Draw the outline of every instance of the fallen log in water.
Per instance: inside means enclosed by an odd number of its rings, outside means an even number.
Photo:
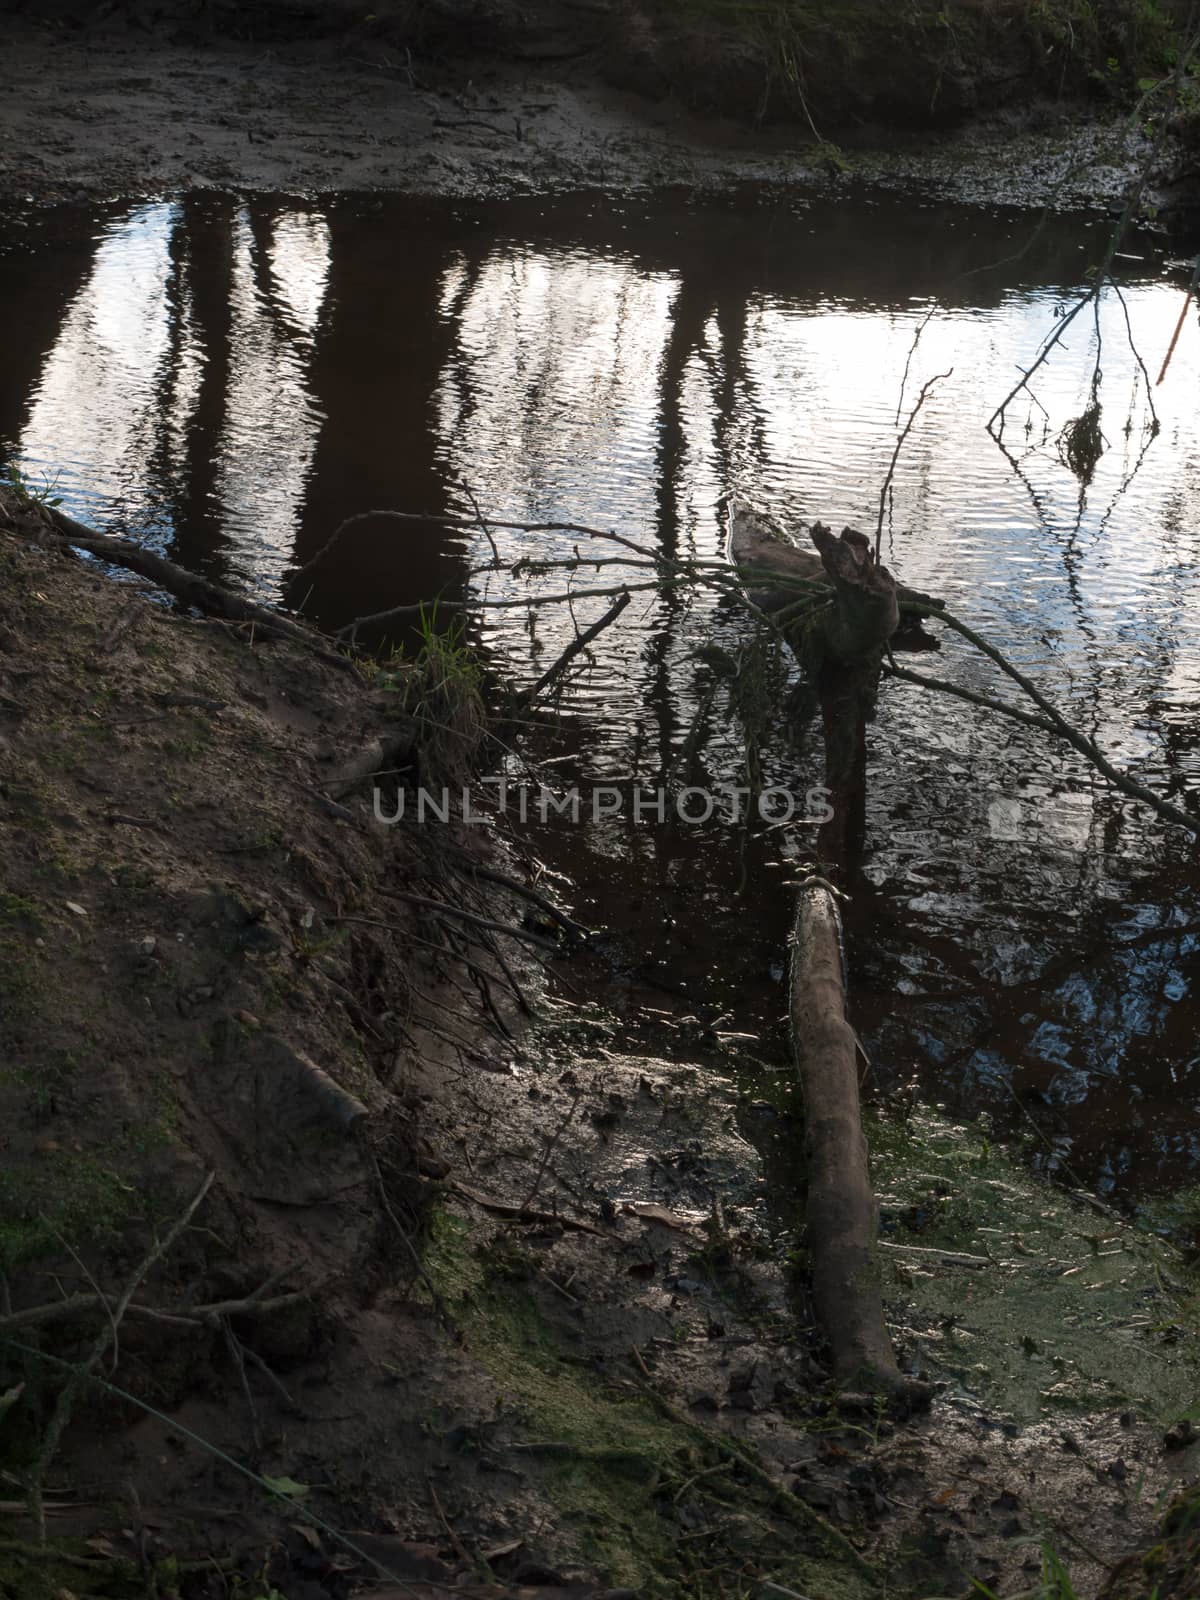
[[[358,673],[358,666],[350,656],[333,651],[321,635],[266,607],[183,568],[130,539],[100,534],[51,505],[41,505],[32,512],[22,513],[0,499],[0,524],[11,521],[18,526],[32,519],[39,543],[58,550],[81,549],[108,563],[136,573],[171,594],[175,599],[208,615],[252,625],[263,637],[284,639],[303,646],[322,661],[343,671]]]
[[[789,983],[789,1012],[795,1061],[804,1099],[808,1179],[807,1220],[814,1311],[829,1344],[835,1375],[844,1383],[883,1392],[909,1406],[928,1402],[929,1386],[904,1376],[898,1369],[884,1319],[876,1249],[877,1205],[869,1174],[867,1148],[862,1129],[858,1088],[856,1035],[846,1016],[844,964],[840,920],[834,892],[817,878],[798,889],[794,914]]]

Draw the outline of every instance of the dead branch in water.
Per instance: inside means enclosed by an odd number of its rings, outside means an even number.
[[[791,945],[789,1010],[796,1066],[804,1098],[808,1189],[806,1216],[814,1310],[830,1347],[835,1372],[842,1381],[863,1382],[911,1406],[929,1401],[929,1388],[900,1374],[884,1322],[879,1271],[875,1253],[878,1208],[870,1178],[859,1104],[856,1036],[847,1018],[841,924],[836,899],[822,882],[808,881],[797,892]]]
[[[451,514],[426,514],[386,509],[372,509],[353,514],[343,520],[323,546],[303,565],[292,574],[293,579],[307,575],[324,559],[351,528],[373,520],[387,520],[411,526],[422,525],[478,532],[478,520]],[[488,528],[524,532],[558,532],[611,541],[652,562],[657,561],[657,552],[613,532],[575,523],[490,520]]]
[[[993,645],[951,613],[942,610],[938,616],[950,627],[987,656],[1028,695],[1041,710],[1050,729],[1080,753],[1119,790],[1151,807],[1162,819],[1181,825],[1195,835],[1200,834],[1200,817],[1192,816],[1157,795],[1113,766],[1094,743],[1074,728],[1045,697],[1031,680],[1003,656]],[[917,675],[897,671],[897,675],[982,703],[983,697],[955,689],[937,680],[920,680]],[[1018,715],[995,701],[989,708],[1011,715]],[[1034,720],[1034,726],[1042,726],[1041,720]]]
[[[557,945],[550,940],[524,929],[515,927],[436,899],[413,895],[395,890],[385,890],[387,897],[433,912],[440,917],[450,917],[521,940],[554,954],[560,953]],[[333,920],[356,920],[351,918]]]
[[[81,548],[110,564],[138,573],[183,603],[212,616],[249,624],[268,637],[283,639],[303,646],[319,659],[344,671],[358,672],[357,664],[348,656],[330,649],[323,637],[273,611],[185,569],[133,541],[97,533],[55,507],[43,506],[41,512],[46,524],[42,536],[57,549]]]
[[[1161,385],[1165,378],[1185,322],[1189,305],[1200,284],[1200,254],[1198,254],[1191,279],[1187,287],[1176,325],[1155,386]]]
[[[521,692],[517,699],[518,708],[526,709],[542,690],[561,675],[573,660],[603,631],[620,616],[629,604],[631,597],[629,591],[624,591],[617,598],[614,604],[594,623],[576,636],[561,654],[531,687]]]
[[[566,914],[549,899],[533,888],[508,875],[464,857],[464,864],[453,869],[461,875],[468,874],[472,877],[502,887],[534,904],[547,916],[575,938],[586,942],[592,937],[591,930]]]
[[[930,391],[935,384],[951,376],[954,368],[930,378],[923,386],[902,431],[898,435],[889,466],[880,490],[878,516],[874,552],[876,564],[880,559],[883,526],[888,492],[891,486],[902,448]]]

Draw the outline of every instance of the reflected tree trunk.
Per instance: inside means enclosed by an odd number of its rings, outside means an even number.
[[[220,580],[225,570],[219,554],[223,544],[221,511],[217,489],[228,409],[232,356],[232,293],[236,200],[231,196],[215,194],[188,195],[183,198],[180,234],[192,320],[203,363],[196,403],[187,425],[184,450],[185,496],[189,513],[177,522],[171,554],[180,564]]]
[[[452,509],[446,451],[435,409],[437,391],[453,355],[455,318],[439,310],[439,294],[453,254],[431,234],[417,251],[398,248],[393,236],[380,231],[374,218],[350,204],[330,210],[330,263],[325,316],[311,367],[314,398],[327,419],[319,435],[295,556],[298,566],[313,558],[345,516],[373,508],[426,510],[435,515]],[[311,617],[329,628],[390,605],[462,593],[465,565],[443,529],[415,527],[398,531],[395,523],[359,527],[287,595]],[[369,559],[358,556],[369,545]]]
[[[4,382],[0,386],[0,452],[19,445],[47,361],[69,309],[87,283],[95,265],[98,243],[92,236],[83,240],[69,242],[39,253],[36,271],[30,271],[28,260],[18,252],[0,259],[0,297],[10,309],[4,324]]]

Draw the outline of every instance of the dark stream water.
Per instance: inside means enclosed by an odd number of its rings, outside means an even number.
[[[1191,312],[1164,384],[1149,390],[1163,426],[1151,438],[1146,381],[1130,349],[1130,330],[1154,381],[1178,315],[1187,274],[1150,236],[1131,243],[1095,320],[1084,316],[1009,415],[1003,452],[983,424],[1104,250],[1103,220],[921,206],[895,198],[806,204],[794,195],[692,203],[680,196],[470,205],[345,197],[325,203],[206,194],[14,221],[0,250],[5,332],[0,382],[0,444],[34,482],[52,481],[70,512],[329,624],[439,593],[503,599],[564,588],[564,573],[465,576],[490,556],[484,536],[379,521],[360,524],[310,576],[294,577],[345,515],[371,508],[470,513],[462,479],[497,519],[594,523],[679,554],[720,556],[722,497],[736,492],[778,515],[872,528],[898,425],[928,377],[954,370],[933,388],[901,455],[883,536],[889,564],[997,641],[1116,762],[1176,800],[1200,789],[1200,328]],[[1037,733],[897,683],[885,685],[873,731],[866,879],[849,912],[856,1020],[883,1088],[916,1080],[931,1098],[1038,1131],[1044,1158],[1124,1195],[1189,1181],[1200,1155],[1200,865],[1185,841]],[[581,909],[702,1018],[756,1034],[778,1026],[788,896],[778,887],[780,834],[634,820],[627,810],[592,826],[527,829],[529,846],[577,879]],[[714,595],[639,595],[576,674],[554,730],[538,737],[559,781],[741,782],[742,746],[707,646],[738,654],[747,623]],[[528,682],[606,602],[480,611],[474,636],[506,678]],[[1086,403],[1099,338],[1106,451],[1086,489],[1062,461],[1056,438]],[[993,667],[952,638],[916,666],[1004,696]],[[799,792],[820,779],[819,751],[768,739],[764,777]],[[504,559],[569,557],[572,536],[497,532]]]

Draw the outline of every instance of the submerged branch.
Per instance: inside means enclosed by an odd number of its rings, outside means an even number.
[[[629,591],[623,591],[612,606],[594,623],[576,636],[553,663],[542,674],[534,684],[517,697],[518,705],[523,708],[528,707],[541,691],[561,675],[575,658],[602,632],[622,614],[631,601]]]
[[[983,637],[949,612],[944,611],[938,614],[945,623],[988,657],[1028,695],[1044,714],[1045,724],[1039,719],[1017,718],[1051,730],[1081,754],[1120,791],[1148,805],[1162,818],[1185,828],[1194,835],[1200,834],[1200,817],[1193,816],[1165,800],[1112,765],[1096,745],[1067,721],[1028,678]],[[915,675],[897,670],[896,675],[924,681],[929,685],[987,705],[985,698],[952,688],[937,680],[921,680]],[[991,702],[988,708],[1014,714],[999,702]]]

